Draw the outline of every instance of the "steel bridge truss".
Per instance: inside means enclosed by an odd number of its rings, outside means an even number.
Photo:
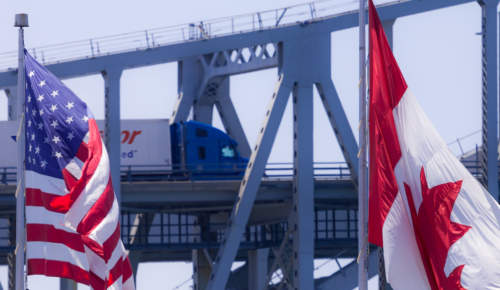
[[[276,288],[314,289],[313,260],[323,247],[340,247],[338,252],[348,249],[351,242],[350,230],[344,240],[337,235],[341,228],[334,226],[345,221],[332,219],[334,230],[325,225],[324,234],[321,229],[321,212],[314,203],[314,189],[316,182],[313,171],[313,89],[316,88],[345,159],[354,187],[358,184],[357,152],[358,147],[331,78],[331,32],[357,27],[358,12],[350,12],[319,18],[312,7],[311,19],[292,25],[280,26],[276,13],[276,28],[264,27],[259,15],[259,30],[242,33],[234,32],[223,37],[211,37],[209,24],[197,29],[205,32],[201,38],[189,36],[189,41],[164,45],[152,45],[141,49],[105,54],[47,65],[48,69],[61,79],[100,73],[105,81],[105,117],[104,140],[109,153],[113,184],[119,201],[121,201],[120,142],[120,79],[124,69],[174,61],[178,61],[178,96],[170,122],[186,121],[191,113],[194,120],[212,125],[213,107],[217,108],[227,134],[238,142],[241,155],[250,159],[240,184],[238,196],[231,211],[224,209],[217,219],[215,212],[187,212],[183,209],[172,210],[159,209],[155,212],[148,207],[123,212],[122,221],[123,236],[135,274],[140,260],[152,260],[154,255],[162,257],[159,253],[177,251],[177,258],[186,260],[185,250],[193,261],[195,289],[223,289],[239,274],[230,272],[233,261],[246,252],[248,261],[256,261],[267,254],[267,248],[272,248],[273,261],[269,274],[252,268],[256,262],[248,266],[258,279],[251,289],[265,289],[278,268],[283,278]],[[251,215],[270,152],[287,103],[291,96],[293,105],[293,120],[284,120],[293,122],[293,181],[290,206],[283,218],[254,224]],[[497,8],[499,0],[477,1],[482,8],[483,114],[483,147],[482,174],[485,185],[493,196],[498,199],[497,135],[497,50]],[[230,76],[274,67],[278,68],[278,78],[255,147],[251,148],[243,130],[230,96]],[[403,1],[379,5],[378,10],[389,40],[392,44],[392,26],[396,18],[476,1],[471,0],[431,0]],[[9,120],[16,120],[17,70],[0,72],[0,87],[6,91],[9,102]],[[327,281],[322,281],[317,288],[322,289],[354,274],[357,269],[351,265]],[[0,250],[11,254],[13,250],[8,236]],[[378,262],[378,257],[370,255],[370,264]],[[13,221],[7,218],[5,232]],[[9,277],[14,268],[9,264]],[[353,288],[351,279],[347,287]]]

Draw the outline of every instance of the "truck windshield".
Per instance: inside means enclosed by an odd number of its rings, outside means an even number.
[[[234,158],[235,156],[235,151],[233,147],[231,146],[225,146],[221,148],[222,152],[222,157],[230,158]]]

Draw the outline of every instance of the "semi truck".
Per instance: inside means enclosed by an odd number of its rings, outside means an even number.
[[[121,158],[122,180],[174,179],[176,180],[189,178],[194,179],[220,179],[237,178],[243,174],[249,159],[241,157],[238,151],[238,143],[221,130],[203,123],[192,121],[169,124],[169,119],[156,119],[152,120],[121,120],[121,149],[120,154]],[[17,146],[15,141],[18,130],[18,125],[16,121],[1,121],[0,126],[0,147],[2,151],[0,155],[0,172],[8,168],[12,169],[16,167],[17,163]],[[104,120],[96,120],[103,140]]]

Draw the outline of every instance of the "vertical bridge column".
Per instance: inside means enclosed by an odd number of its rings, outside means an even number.
[[[77,283],[74,281],[70,279],[68,279],[60,278],[60,290],[77,290]]]
[[[302,82],[302,77],[293,89],[293,109],[294,145],[293,158],[294,162],[293,177],[293,208],[292,217],[288,220],[294,222],[288,225],[293,231],[293,285],[294,289],[314,289],[314,283],[313,273],[314,265],[314,194],[313,155],[313,83],[306,81]],[[305,56],[310,56],[310,51],[303,51],[303,61],[308,62],[312,61]],[[301,67],[295,67],[302,72],[309,71]]]
[[[482,158],[483,184],[496,201],[498,201],[498,127],[498,119],[497,66],[497,7],[500,0],[483,0],[478,2],[482,9],[482,70],[483,74],[482,79],[482,109],[483,113],[482,122]]]
[[[262,290],[264,287],[266,281],[268,269],[269,248],[264,248],[262,249],[252,250],[248,251],[248,290]]]
[[[104,141],[109,157],[113,187],[120,206],[121,203],[121,179],[120,175],[121,153],[121,148],[120,137],[121,133],[120,124],[120,79],[123,71],[120,67],[113,69],[108,69],[102,72],[105,82],[105,110]]]

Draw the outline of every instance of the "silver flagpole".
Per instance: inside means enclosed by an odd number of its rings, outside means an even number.
[[[365,46],[365,0],[359,0],[359,74],[361,81],[359,88],[359,116],[361,124],[359,134],[359,148],[360,146],[359,163],[358,208],[358,248],[359,252],[358,277],[358,282],[359,290],[367,290],[368,286],[367,282],[368,278],[367,270],[368,264],[368,259],[367,255],[368,251],[367,232],[367,201],[366,158],[366,120],[365,115],[366,99],[365,95],[366,89],[365,66],[366,49]]]
[[[25,88],[24,46],[24,34],[23,27],[28,27],[28,14],[15,14],[15,27],[19,27],[19,48],[18,71],[17,113],[19,132],[17,137],[18,149],[17,178],[18,187],[16,192],[17,196],[16,209],[16,248],[15,252],[16,256],[15,277],[15,289],[17,290],[24,289],[24,269],[25,259],[24,255],[25,229],[25,213],[24,194],[25,190],[24,179],[25,141],[23,120],[24,116]]]

